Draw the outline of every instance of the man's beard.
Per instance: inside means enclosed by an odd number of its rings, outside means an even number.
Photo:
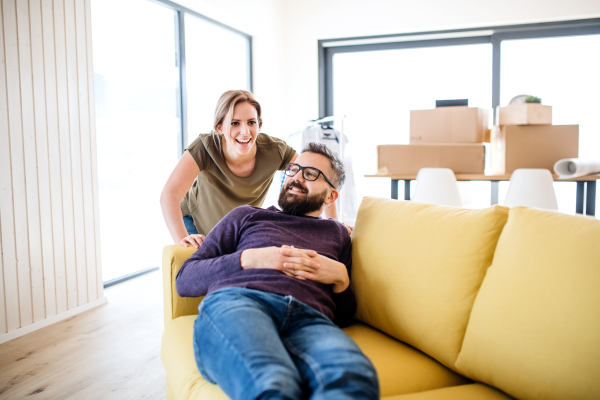
[[[306,193],[308,190],[296,181],[290,181],[291,182],[281,190],[278,201],[278,204],[284,212],[294,215],[305,215],[305,214],[320,210],[324,202],[327,195],[327,188],[322,193],[318,193],[311,195],[307,194],[303,196],[289,193],[289,188],[296,187],[302,190]]]

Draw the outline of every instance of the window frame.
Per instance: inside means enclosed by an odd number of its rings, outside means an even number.
[[[501,49],[501,43],[506,40],[575,36],[600,34],[600,18],[585,19],[504,26],[483,27],[463,29],[432,31],[358,37],[352,37],[318,40],[319,102],[319,118],[332,116],[334,108],[333,89],[333,58],[335,54],[351,52],[362,52],[399,49],[452,46],[486,43],[492,43],[492,105],[495,119],[496,108],[500,103]],[[367,41],[375,43],[359,43]]]
[[[180,121],[180,128],[178,144],[178,158],[183,154],[186,147],[188,139],[187,118],[186,61],[185,48],[185,15],[186,13],[228,30],[245,38],[247,42],[246,50],[248,90],[253,91],[253,69],[252,64],[253,56],[252,36],[180,5],[168,0],[147,0],[153,3],[157,4],[174,11],[175,43],[175,63],[179,71],[177,102],[177,110]],[[149,267],[103,282],[104,288],[123,282],[136,277],[159,269],[159,267]]]
[[[176,49],[175,60],[176,64],[179,68],[179,92],[177,97],[178,105],[178,111],[180,118],[180,132],[178,146],[179,150],[178,156],[182,156],[187,145],[188,141],[187,115],[188,117],[187,100],[187,79],[185,43],[185,14],[189,14],[205,21],[223,28],[241,36],[246,39],[247,43],[246,50],[248,91],[253,92],[253,68],[252,64],[253,58],[253,49],[252,36],[232,27],[215,20],[171,1],[167,0],[147,0],[166,7],[175,11],[175,27]]]

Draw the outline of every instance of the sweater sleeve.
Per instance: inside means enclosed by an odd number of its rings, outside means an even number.
[[[350,281],[349,285],[343,292],[337,293],[333,293],[332,297],[336,307],[334,314],[334,323],[343,328],[350,325],[353,321],[357,306],[355,295],[352,286],[352,282]],[[351,276],[352,258],[352,244],[349,235],[345,246],[340,257],[339,261],[346,265],[349,277]]]
[[[223,279],[241,270],[240,259],[241,251],[236,251],[246,214],[247,207],[243,206],[231,211],[213,228],[197,251],[187,260],[183,264],[176,277],[176,286],[178,295],[182,297],[197,297],[206,295],[210,286],[215,282]]]

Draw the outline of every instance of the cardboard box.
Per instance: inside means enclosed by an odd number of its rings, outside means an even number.
[[[524,104],[516,104],[498,108],[498,125],[552,125],[552,107],[535,103],[526,103]]]
[[[559,160],[565,158],[577,158],[579,145],[578,141],[579,135],[579,125],[528,125],[524,126],[508,125],[493,128],[491,134],[491,168],[493,174],[508,174],[519,168],[541,168],[553,171],[554,164]]]
[[[462,106],[456,107],[442,107],[430,110],[414,110],[410,111],[410,144],[435,143],[481,143],[484,141],[486,132],[489,127],[489,110]]]
[[[411,144],[409,145],[382,145],[378,146],[378,169],[380,173],[405,174],[415,174],[422,168],[447,168],[451,169],[456,173],[483,173],[485,165],[485,149],[483,144]]]

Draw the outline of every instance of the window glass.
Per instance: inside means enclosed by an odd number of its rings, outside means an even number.
[[[552,106],[552,117],[554,125],[571,124],[579,124],[579,158],[600,158],[600,121],[597,117],[598,111],[598,93],[600,93],[600,77],[598,73],[600,62],[600,35],[582,36],[502,41],[501,47],[501,106],[507,105],[511,98],[520,94],[530,94],[541,98],[543,104]],[[560,211],[572,214],[575,212],[575,183],[554,183]],[[596,211],[600,205],[600,196],[597,196]]]
[[[177,114],[178,72],[175,62],[175,15],[173,10],[145,0],[92,0],[93,52],[96,105],[96,120],[100,213],[100,222],[103,275],[105,281],[145,268],[159,266],[164,245],[172,242],[161,214],[159,199],[163,186],[178,160],[178,143],[180,132],[180,122]]]
[[[212,129],[215,107],[220,96],[227,90],[242,89],[249,90],[248,73],[249,68],[248,57],[248,39],[232,31],[187,13],[185,19],[186,80],[187,96],[187,112],[188,144],[195,140],[200,133],[209,133]]]
[[[492,44],[468,45],[334,54],[333,61],[334,113],[336,117],[345,116],[344,130],[354,150],[353,165],[359,202],[364,195],[390,197],[390,180],[386,178],[364,178],[365,174],[377,173],[377,145],[388,144],[409,144],[409,110],[430,109],[435,107],[435,100],[450,99],[468,99],[471,107],[491,108],[492,66]],[[475,196],[470,200],[474,204],[489,205],[489,183],[472,183],[483,187],[480,196]],[[403,198],[403,184],[398,195]]]

